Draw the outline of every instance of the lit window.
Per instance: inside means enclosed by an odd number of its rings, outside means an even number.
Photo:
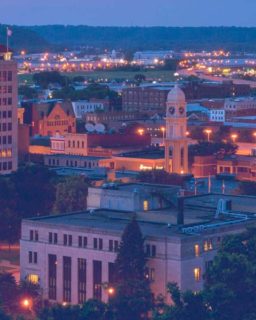
[[[204,251],[208,251],[213,249],[213,244],[211,239],[207,239],[209,240],[205,240],[204,243]]]
[[[195,281],[200,281],[201,275],[201,269],[199,268],[194,268],[194,277]]]
[[[144,211],[148,211],[149,207],[148,206],[148,202],[149,201],[145,200],[143,202],[143,209]]]
[[[30,283],[37,284],[39,283],[39,276],[35,274],[29,274],[27,277],[27,279]]]
[[[197,243],[194,247],[195,256],[198,257],[200,254],[200,247]]]

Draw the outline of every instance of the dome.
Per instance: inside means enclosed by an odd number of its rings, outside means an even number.
[[[175,85],[173,89],[169,92],[167,98],[167,102],[173,102],[180,101],[185,102],[186,100],[184,92],[177,86],[179,85]]]

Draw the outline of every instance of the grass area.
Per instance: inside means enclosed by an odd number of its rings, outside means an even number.
[[[70,78],[77,76],[84,76],[87,80],[102,81],[110,81],[117,80],[115,81],[133,80],[136,74],[144,74],[147,80],[160,81],[174,81],[175,79],[173,72],[165,70],[154,70],[132,71],[106,70],[98,70],[96,71],[80,72],[76,72],[64,73],[62,74],[66,75]],[[19,84],[25,84],[23,83],[32,84],[32,80],[33,74],[21,74],[18,76]]]
[[[19,265],[19,261],[20,257],[19,256],[20,252],[19,249],[15,248],[16,249],[11,249],[10,251],[7,249],[0,249],[0,263],[3,260],[11,261],[9,262],[16,265]]]

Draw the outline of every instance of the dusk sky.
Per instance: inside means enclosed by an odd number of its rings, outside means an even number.
[[[75,24],[118,26],[136,26],[134,25],[149,26],[159,25],[168,26],[217,26],[221,25],[230,26],[256,26],[255,18],[256,10],[256,0],[0,0],[0,23],[25,25],[44,24]]]

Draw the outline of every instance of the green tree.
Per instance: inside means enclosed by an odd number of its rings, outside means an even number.
[[[16,281],[14,277],[11,273],[2,272],[1,274],[0,272],[0,300],[3,308],[9,312],[14,311],[12,310],[16,308],[18,299],[18,289]]]
[[[18,90],[18,94],[22,96],[24,97],[22,98],[29,99],[33,99],[37,98],[37,93],[35,89],[25,85],[21,85],[23,86],[19,86]]]
[[[38,314],[38,318],[41,320],[78,320],[79,318],[80,312],[80,308],[78,305],[72,306],[63,306],[58,304],[53,306],[44,308],[40,310]]]
[[[129,319],[137,320],[147,317],[147,313],[150,309],[152,305],[152,298],[149,283],[145,276],[146,260],[144,250],[144,240],[139,226],[134,216],[130,223],[126,227],[123,233],[119,250],[115,263],[116,277],[116,294],[113,298],[112,303],[117,312],[116,313],[118,320],[131,320]]]
[[[87,201],[88,183],[86,182],[84,177],[80,176],[72,176],[67,178],[66,178],[64,182],[57,183],[56,192],[56,200],[54,206],[54,212],[59,213],[77,211],[86,210],[87,206]]]
[[[207,303],[210,307],[213,320],[226,320],[230,319],[237,320],[243,320],[252,318],[255,314],[256,296],[256,271],[255,267],[256,263],[256,229],[249,229],[246,233],[239,235],[233,235],[225,238],[221,248],[214,260],[212,265],[206,273],[206,286],[204,293]]]
[[[88,299],[90,300],[86,301],[82,307],[79,318],[79,320],[104,320],[106,319],[107,305],[100,301],[95,299]]]
[[[15,188],[15,193],[14,198],[16,205],[16,209],[22,218],[32,217],[38,215],[47,215],[51,212],[55,198],[55,189],[54,182],[55,184],[56,174],[52,171],[51,171],[46,167],[38,165],[27,165],[23,167],[20,167],[10,178],[10,182]]]
[[[169,283],[167,287],[169,293],[174,304],[170,305],[165,304],[163,298],[157,300],[153,314],[153,319],[156,320],[205,320],[209,319],[209,313],[206,306],[202,293],[195,293],[191,291],[186,291],[182,293],[178,287],[176,283]]]
[[[49,84],[52,83],[57,83],[63,87],[67,85],[69,81],[67,77],[62,76],[59,72],[55,71],[42,71],[44,72],[36,73],[33,76],[33,81],[38,85],[45,89],[48,88]]]
[[[0,306],[0,319],[3,320],[11,320],[11,317],[6,314],[3,310],[2,311]]]

